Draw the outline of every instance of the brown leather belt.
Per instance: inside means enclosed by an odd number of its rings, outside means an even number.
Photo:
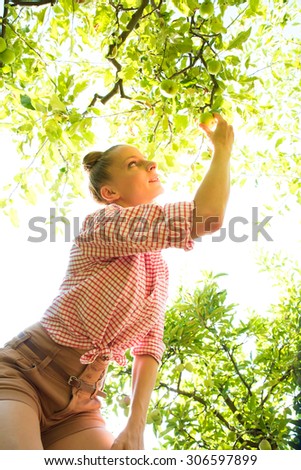
[[[50,368],[60,375],[69,385],[81,390],[85,391],[90,393],[92,398],[96,395],[106,398],[107,394],[100,389],[101,383],[105,372],[101,372],[101,376],[95,384],[89,384],[85,382],[79,378],[75,376],[70,376],[66,373],[64,369],[62,368],[52,360],[48,366]],[[25,344],[39,359],[43,360],[47,357],[32,340],[29,338],[20,344]],[[23,332],[18,335],[18,338],[23,339],[21,338],[28,335]]]

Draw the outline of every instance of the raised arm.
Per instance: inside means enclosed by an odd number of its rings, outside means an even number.
[[[210,139],[214,148],[212,160],[209,168],[203,180],[194,197],[195,208],[193,216],[193,223],[192,238],[195,239],[207,234],[212,233],[220,229],[222,225],[230,190],[230,158],[234,137],[233,128],[218,114],[214,114],[217,120],[216,130],[212,131],[205,125],[201,124],[202,128]]]

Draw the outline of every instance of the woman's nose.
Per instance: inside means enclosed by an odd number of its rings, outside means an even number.
[[[157,167],[157,163],[155,162],[151,162],[153,161],[147,163],[147,169],[148,171],[155,170]]]

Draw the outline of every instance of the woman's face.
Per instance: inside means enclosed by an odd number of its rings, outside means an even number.
[[[147,160],[145,158],[138,149],[129,145],[121,145],[112,151],[112,163],[110,169],[110,173],[112,176],[110,183],[103,186],[100,191],[102,196],[110,203],[113,202],[124,207],[127,207],[150,203],[158,196],[165,191],[159,179],[157,172],[157,164]]]

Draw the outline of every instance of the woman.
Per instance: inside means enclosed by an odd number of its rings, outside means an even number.
[[[216,114],[217,126],[213,132],[205,125],[200,125],[211,140],[214,148],[212,162],[192,202],[182,202],[160,206],[153,202],[163,191],[157,172],[157,163],[147,161],[137,148],[127,145],[115,146],[105,152],[91,152],[84,159],[84,167],[89,172],[91,192],[97,201],[105,205],[87,217],[71,249],[69,265],[59,293],[38,323],[30,327],[6,344],[0,353],[0,449],[136,449],[144,449],[143,439],[147,410],[156,378],[157,369],[164,351],[163,338],[164,312],[167,294],[168,272],[160,252],[163,248],[176,247],[186,250],[193,249],[193,239],[220,229],[229,194],[230,165],[229,161],[233,142],[233,130],[221,116]],[[98,397],[106,398],[103,389],[106,371],[110,360],[125,365],[125,353],[129,348],[133,355],[132,392],[130,413],[125,428],[116,438],[107,430],[100,412],[101,403]]]

